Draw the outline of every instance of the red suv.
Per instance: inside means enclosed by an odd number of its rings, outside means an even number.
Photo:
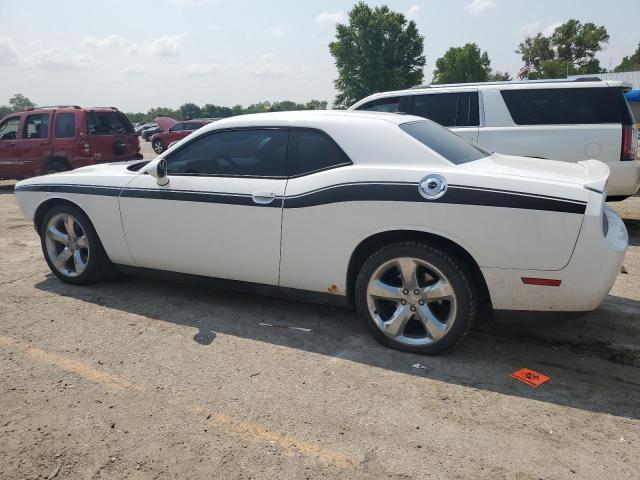
[[[125,115],[114,107],[85,109],[75,106],[58,106],[54,107],[39,107],[8,115],[0,121],[0,179],[22,179],[39,175],[68,170],[97,163],[138,159],[142,159],[139,140],[131,124]]]
[[[211,122],[210,120],[189,120],[179,122],[172,126],[166,131],[155,133],[151,138],[152,147],[155,152],[159,154],[166,150],[172,142],[180,140],[184,138],[196,130]]]

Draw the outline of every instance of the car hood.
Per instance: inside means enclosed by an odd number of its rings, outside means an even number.
[[[129,170],[128,166],[144,162],[144,160],[135,160],[133,161],[107,163],[87,166],[68,171],[53,174],[34,177],[21,181],[16,184],[16,189],[38,185],[86,185],[124,187],[131,179],[138,175],[138,172]]]
[[[156,117],[158,118],[154,118],[154,122],[158,125],[158,127],[164,131],[166,131],[173,126],[178,123],[178,121],[170,117]]]
[[[588,160],[575,163],[498,154],[494,154],[490,156],[464,165],[466,169],[484,173],[489,173],[504,176],[529,178],[543,181],[565,183],[575,185],[579,185],[588,189],[603,192],[610,172],[609,168],[605,163],[595,160]]]

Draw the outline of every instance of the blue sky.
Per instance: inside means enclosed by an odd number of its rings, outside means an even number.
[[[176,107],[187,101],[228,105],[284,100],[306,101],[312,98],[332,101],[336,95],[332,84],[337,74],[327,45],[335,36],[335,21],[343,21],[355,1],[269,0],[105,0],[98,2],[83,0],[31,0],[25,13],[25,2],[4,2],[0,7],[0,20],[3,26],[0,36],[0,102],[6,102],[13,93],[23,93],[39,104],[113,105],[127,111],[144,111],[153,106]],[[494,69],[515,73],[523,63],[513,51],[525,35],[551,29],[555,24],[573,18],[606,26],[611,37],[608,47],[599,57],[604,67],[617,66],[622,56],[632,54],[640,40],[640,6],[637,0],[615,0],[608,9],[601,0],[570,1],[566,0],[393,0],[385,3],[414,19],[425,38],[426,67],[425,80],[431,79],[435,61],[448,47],[475,41],[488,52]],[[384,3],[370,1],[372,6]]]

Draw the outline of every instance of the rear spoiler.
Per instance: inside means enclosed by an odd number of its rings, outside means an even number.
[[[610,174],[610,169],[608,165],[598,160],[591,159],[589,160],[581,161],[577,162],[586,169],[586,179],[583,185],[586,189],[601,193],[605,192],[607,185],[608,178]]]

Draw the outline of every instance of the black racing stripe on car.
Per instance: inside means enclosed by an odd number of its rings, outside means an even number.
[[[90,185],[58,184],[32,184],[28,185],[16,186],[14,191],[51,192],[52,193],[69,193],[106,196],[118,196],[123,188],[117,187]]]
[[[583,214],[586,209],[586,203],[575,200],[544,196],[530,193],[462,186],[450,186],[444,196],[435,200],[428,200],[420,195],[417,183],[386,182],[353,182],[324,187],[300,194],[288,196],[284,201],[284,208],[302,208],[354,201],[390,201],[472,205]],[[33,191],[56,192],[109,196],[120,196],[128,198],[140,198],[251,206],[283,207],[283,197],[277,197],[270,204],[259,204],[254,202],[251,195],[216,192],[208,192],[162,189],[142,189],[81,185],[28,185],[17,187],[15,191]]]
[[[205,192],[162,189],[135,189],[127,188],[122,191],[121,197],[132,198],[139,198],[165,200],[184,201],[190,202],[209,203],[246,206],[277,207],[282,207],[282,197],[275,197],[271,203],[265,204],[256,203],[253,199],[251,195],[214,192]]]
[[[450,186],[444,196],[435,200],[427,200],[418,192],[418,183],[354,183],[337,185],[301,194],[286,197],[284,208],[302,208],[342,202],[357,201],[395,201],[450,204],[473,205],[573,213],[584,214],[586,207],[586,203],[568,199],[553,198],[520,192],[513,192],[490,189],[455,187]]]

